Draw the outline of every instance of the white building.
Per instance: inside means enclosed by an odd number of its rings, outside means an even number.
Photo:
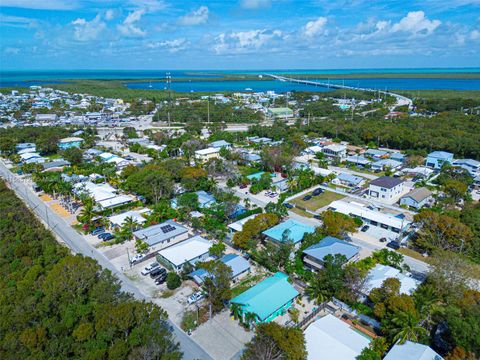
[[[368,195],[372,198],[381,202],[386,203],[392,203],[396,201],[404,192],[404,182],[402,179],[391,177],[386,176],[382,176],[370,182],[368,191]]]
[[[337,144],[330,144],[332,145],[327,145],[322,148],[322,152],[328,157],[336,159],[340,161],[344,161],[346,158],[346,153],[347,149],[345,145]]]
[[[213,243],[199,236],[195,236],[158,252],[158,260],[168,267],[172,268],[175,272],[180,272],[185,264],[188,262],[193,265],[197,262],[207,260],[209,257],[209,250]]]
[[[361,353],[363,349],[369,346],[370,341],[367,337],[362,335],[348,324],[332,315],[328,314],[309,325],[304,332],[306,345],[306,349],[308,354],[307,360],[354,360]]]
[[[114,227],[120,228],[124,225],[125,221],[127,218],[131,218],[139,225],[143,225],[146,221],[145,217],[141,215],[146,215],[150,213],[152,211],[146,208],[144,208],[140,210],[132,210],[128,211],[112,216],[111,215],[108,219],[112,228],[116,228]]]
[[[199,150],[195,151],[195,157],[198,161],[202,162],[206,162],[212,159],[216,159],[220,157],[220,148],[209,147],[209,148]]]
[[[386,265],[377,264],[374,268],[370,270],[367,276],[367,281],[365,285],[365,295],[368,295],[372,290],[376,288],[380,288],[385,280],[391,278],[397,278],[400,282],[400,294],[412,295],[413,293],[421,283],[420,281],[413,278],[409,276],[403,274],[397,269],[390,266]]]

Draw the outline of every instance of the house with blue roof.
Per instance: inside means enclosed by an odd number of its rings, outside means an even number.
[[[230,143],[224,140],[217,140],[219,141],[215,141],[211,143],[210,142],[210,147],[215,148],[225,148],[229,149],[233,146]]]
[[[454,160],[453,154],[448,152],[442,151],[435,151],[428,154],[426,161],[426,166],[431,168],[440,170],[443,166],[445,163],[452,164]]]
[[[299,293],[289,281],[288,275],[278,272],[273,275],[265,279],[231,300],[230,304],[239,304],[243,318],[248,313],[255,314],[255,323],[267,323],[275,319],[277,316],[285,314],[292,305]]]
[[[195,192],[198,197],[198,200],[199,208],[207,208],[211,206],[216,203],[216,200],[214,196],[202,190]],[[171,204],[172,208],[177,209],[178,205],[177,204],[177,198],[175,198],[171,200]]]
[[[308,225],[292,219],[289,219],[278,224],[262,232],[267,238],[278,243],[286,242],[287,241],[292,241],[295,245],[301,242],[306,234],[315,232],[315,227]]]
[[[359,247],[347,242],[331,236],[327,236],[320,241],[320,242],[309,247],[303,251],[303,260],[306,266],[313,270],[322,270],[324,258],[328,255],[340,254],[346,257],[347,261],[353,260],[357,258],[359,253]]]
[[[405,161],[406,157],[405,155],[399,152],[395,152],[391,153],[389,158],[393,160],[398,161],[403,163]]]
[[[250,273],[250,265],[248,261],[240,255],[234,254],[227,254],[220,258],[220,259],[224,264],[231,268],[232,272],[231,279],[233,283],[247,274]],[[210,276],[209,272],[204,269],[197,269],[188,275],[200,286],[208,276]]]
[[[347,173],[340,173],[337,177],[333,182],[338,183],[345,186],[352,187],[356,187],[360,186],[365,182],[365,178]]]

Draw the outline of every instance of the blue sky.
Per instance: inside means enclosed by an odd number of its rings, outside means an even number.
[[[345,0],[154,0],[0,0],[0,68],[5,69],[273,69],[380,68],[424,67],[480,67],[480,0],[405,0],[401,1]]]

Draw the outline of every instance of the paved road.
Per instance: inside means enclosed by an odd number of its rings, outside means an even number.
[[[151,300],[148,296],[144,294],[121,272],[114,267],[103,254],[93,247],[69,225],[50,208],[43,203],[24,182],[20,177],[14,174],[0,161],[0,176],[5,179],[16,193],[26,204],[52,231],[63,242],[75,253],[90,257],[94,259],[104,268],[108,269],[120,279],[123,291],[133,294],[136,299],[143,300]],[[200,359],[203,360],[213,360],[206,352],[185,333],[169,320],[176,338],[180,345],[181,350],[184,354],[184,360],[190,360]]]

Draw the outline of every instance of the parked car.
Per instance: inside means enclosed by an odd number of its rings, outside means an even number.
[[[381,237],[379,241],[382,242],[382,243],[387,241],[388,240],[384,237],[382,237],[382,239]]]
[[[283,203],[284,206],[288,209],[292,209],[294,206],[292,204],[288,203]]]
[[[98,235],[99,240],[100,239],[102,239],[111,235],[113,234],[106,232],[104,232]]]
[[[107,233],[106,236],[102,237],[102,240],[105,241],[109,241],[115,239],[115,236],[109,233]]]
[[[315,189],[312,193],[313,196],[317,196],[323,193],[324,191],[324,190],[320,188],[316,188],[318,189]]]
[[[133,264],[138,262],[142,260],[146,255],[144,254],[139,254],[135,255],[131,260],[132,265]]]
[[[314,217],[312,218],[318,219],[316,220],[321,220],[322,219],[321,216],[322,215],[316,214],[312,216]]]
[[[166,272],[159,275],[159,276],[155,278],[155,283],[156,285],[160,285],[164,283],[166,281],[167,277],[167,273]]]
[[[400,244],[399,246],[398,242],[394,241],[390,241],[390,242],[386,244],[386,246],[392,249],[397,250],[400,248]]]
[[[141,274],[145,276],[146,275],[153,271],[155,269],[161,266],[156,262],[153,262],[149,264],[141,271]]]
[[[365,225],[361,227],[361,232],[365,232],[371,227],[369,225]]]
[[[302,201],[307,201],[311,199],[312,199],[312,195],[307,195],[302,198],[304,200]]]
[[[154,269],[150,272],[150,276],[151,278],[155,278],[163,274],[166,274],[167,272],[165,268],[163,268],[159,267]]]
[[[247,186],[247,184],[240,184],[239,188],[241,189],[245,189]]]
[[[94,229],[91,233],[91,235],[96,236],[106,231],[105,230],[103,227],[98,227]]]
[[[188,304],[192,304],[196,302],[197,302],[203,298],[204,298],[204,294],[200,291],[198,291],[188,297],[187,300]]]

